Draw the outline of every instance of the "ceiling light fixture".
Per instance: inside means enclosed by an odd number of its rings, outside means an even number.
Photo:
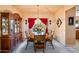
[[[39,5],[37,5],[37,20],[39,20]]]

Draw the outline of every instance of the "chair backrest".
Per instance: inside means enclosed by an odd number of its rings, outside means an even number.
[[[49,34],[47,32],[45,35],[45,39],[48,39],[49,38]]]
[[[29,36],[30,38],[34,38],[34,34],[31,32],[29,32]]]
[[[53,32],[50,36],[50,40],[53,40],[54,32],[53,30]]]
[[[50,38],[51,41],[53,39],[53,35],[51,35]]]

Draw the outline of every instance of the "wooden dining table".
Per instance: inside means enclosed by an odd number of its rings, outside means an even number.
[[[34,47],[35,53],[37,49],[43,49],[43,52],[45,52],[46,44],[45,35],[35,35],[34,40]]]

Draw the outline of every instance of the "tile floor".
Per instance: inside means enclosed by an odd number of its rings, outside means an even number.
[[[76,53],[79,53],[79,40],[76,40],[76,43],[74,48],[76,49]]]
[[[52,49],[52,47],[49,43],[48,41],[46,44],[45,54],[46,53],[73,53],[78,52],[79,48],[78,50],[74,48],[68,47],[66,47],[60,43],[55,40],[54,39],[53,44],[55,49]],[[20,45],[18,45],[18,47],[12,52],[15,53],[35,53],[34,50],[33,45],[33,43],[31,41],[29,44],[26,50],[27,40],[23,41],[25,42],[20,43]],[[43,51],[39,49],[39,50],[36,51],[36,53],[44,53],[43,52]]]

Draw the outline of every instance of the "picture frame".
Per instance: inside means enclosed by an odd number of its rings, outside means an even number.
[[[74,25],[74,17],[69,17],[68,20],[68,25]]]
[[[59,17],[57,20],[57,26],[60,27],[62,23],[61,19]]]

